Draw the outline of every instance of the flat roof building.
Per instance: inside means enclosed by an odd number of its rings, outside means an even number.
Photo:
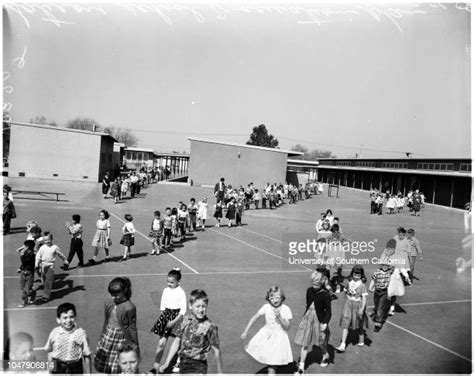
[[[106,172],[112,172],[114,167],[113,162],[114,144],[116,140],[108,134],[60,127],[11,121],[9,163],[8,176],[17,177],[97,182],[101,181]]]
[[[193,182],[194,185],[213,185],[218,182],[221,177],[225,178],[227,184],[232,184],[233,186],[246,185],[252,181],[256,187],[263,187],[267,182],[274,183],[282,183],[286,182],[287,162],[289,156],[298,156],[304,154],[299,152],[255,146],[243,144],[197,138],[188,138],[191,142],[189,168],[189,176],[188,180]]]

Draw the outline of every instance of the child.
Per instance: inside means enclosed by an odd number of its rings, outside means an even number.
[[[73,303],[63,303],[57,309],[57,322],[59,326],[53,329],[50,334],[44,349],[48,354],[48,362],[53,362],[54,368],[51,373],[56,374],[75,374],[92,373],[91,361],[90,359],[91,353],[86,333],[83,329],[76,326],[76,309]],[[83,359],[85,364],[85,371],[83,367]]]
[[[373,319],[375,328],[374,329],[375,333],[380,331],[385,320],[388,309],[389,303],[387,299],[388,297],[388,288],[393,270],[390,266],[387,259],[381,259],[379,269],[375,270],[371,278],[371,281],[369,287],[369,291],[374,293],[374,307],[371,315]]]
[[[268,195],[265,189],[264,189],[261,194],[262,202],[262,209],[266,209],[267,207],[266,203],[267,201]]]
[[[268,364],[268,374],[275,374],[275,366],[286,365],[293,362],[291,347],[287,332],[289,329],[292,316],[290,308],[283,303],[285,299],[285,295],[282,289],[277,286],[273,286],[267,292],[266,297],[267,303],[263,305],[257,313],[250,320],[241,337],[244,341],[247,337],[248,331],[255,322],[261,316],[265,316],[266,323],[264,327],[250,340],[245,349],[254,359],[261,363]]]
[[[183,203],[178,211],[178,215],[177,219],[178,219],[179,232],[181,237],[181,242],[185,242],[186,228],[186,224],[188,220],[189,217],[186,204]]]
[[[97,348],[97,352],[94,361],[94,365],[97,371],[103,373],[119,373],[118,354],[120,349],[128,342],[135,346],[139,355],[139,349],[136,322],[136,307],[130,300],[132,294],[130,279],[123,277],[116,277],[109,283],[108,290],[112,299],[105,302],[105,318],[101,336]]]
[[[262,196],[258,190],[259,189],[255,189],[253,198],[255,207],[256,211],[257,210],[259,209],[259,205],[260,201],[262,198]]]
[[[12,200],[9,197],[9,193],[8,191],[4,189],[3,194],[3,235],[6,235],[10,233],[11,223],[11,219],[17,218],[16,217],[16,212],[15,207]]]
[[[235,202],[235,198],[232,198],[228,204],[227,203],[227,208],[226,217],[228,220],[228,227],[231,227],[232,225],[232,221],[236,220],[235,219],[236,207]]]
[[[157,321],[151,330],[154,333],[159,337],[157,350],[156,350],[154,366],[151,372],[156,374],[159,370],[162,353],[166,345],[167,340],[169,336],[175,337],[178,324],[186,312],[186,298],[184,290],[180,287],[181,273],[180,268],[175,268],[168,273],[167,282],[167,286],[163,291],[160,306],[161,313]]]
[[[127,213],[123,218],[127,221],[122,228],[122,234],[123,234],[121,239],[120,244],[124,245],[124,257],[119,261],[126,261],[130,257],[131,253],[131,248],[135,242],[134,236],[135,230],[133,223],[133,216]]]
[[[346,341],[349,329],[358,331],[359,339],[358,346],[364,346],[364,328],[368,328],[368,319],[365,311],[368,293],[366,285],[365,286],[366,280],[364,269],[360,266],[357,265],[353,267],[349,276],[349,282],[346,291],[346,298],[342,312],[340,324],[342,328],[342,337],[340,346],[335,349],[341,352],[344,352],[346,348]]]
[[[414,273],[415,263],[418,255],[421,262],[422,260],[422,250],[419,242],[415,237],[415,230],[410,228],[407,232],[406,237],[409,243],[408,254],[409,258],[410,270],[410,279],[418,279],[418,278],[414,276]]]
[[[171,245],[171,241],[173,228],[173,218],[171,214],[171,209],[172,208],[168,207],[165,210],[165,214],[163,218],[163,229],[164,233],[162,247],[167,248]]]
[[[219,228],[220,226],[221,219],[223,215],[222,214],[223,207],[222,206],[222,201],[220,200],[219,199],[216,203],[214,211],[214,217],[215,217],[217,222],[215,226],[215,227]]]
[[[102,193],[104,194],[104,198],[107,198],[107,194],[109,190],[110,186],[110,180],[108,172],[106,172],[103,179],[102,184]]]
[[[396,206],[396,201],[394,196],[392,195],[390,195],[387,201],[386,206],[389,210],[388,214],[394,214],[394,210]]]
[[[121,374],[139,374],[139,355],[137,351],[136,347],[131,344],[125,344],[119,352],[118,359]]]
[[[403,212],[403,210],[405,203],[405,198],[400,194],[397,199],[397,211],[399,212]]]
[[[128,176],[122,181],[121,190],[121,198],[122,200],[126,198],[127,192],[129,191],[131,182],[130,181],[130,175],[126,175]]]
[[[200,223],[202,226],[203,231],[205,228],[205,223],[207,219],[208,206],[206,197],[204,197],[201,199],[203,200],[198,203],[198,214],[197,216]]]
[[[66,222],[66,226],[71,236],[70,249],[68,257],[68,263],[72,263],[71,262],[73,258],[76,253],[79,260],[78,268],[82,268],[84,266],[83,259],[83,248],[82,233],[83,231],[81,223],[80,225],[81,216],[75,213],[72,217],[72,223]]]
[[[95,248],[93,258],[89,260],[89,264],[96,265],[96,259],[99,252],[99,248],[104,249],[105,255],[105,262],[109,262],[109,248],[112,244],[110,236],[111,226],[109,220],[109,214],[107,210],[104,209],[99,212],[99,218],[96,223],[97,230],[94,237],[91,245]]]
[[[175,237],[175,239],[178,235],[178,219],[177,221],[178,214],[178,210],[175,206],[171,211],[171,215],[172,233],[173,237]]]
[[[208,319],[206,314],[208,303],[208,297],[205,291],[199,289],[191,291],[189,302],[190,313],[185,316],[176,333],[177,337],[173,342],[169,351],[166,361],[159,369],[162,373],[168,368],[169,364],[179,349],[181,362],[179,371],[183,374],[193,373],[198,374],[207,374],[207,359],[209,352],[213,349],[217,367],[217,373],[223,373],[219,345],[217,326]]]
[[[40,268],[41,271],[42,281],[44,285],[44,296],[42,299],[44,303],[48,302],[50,299],[51,293],[54,277],[54,267],[56,256],[60,257],[63,261],[66,266],[70,266],[66,258],[58,246],[53,244],[53,235],[49,232],[44,232],[44,240],[45,244],[41,246],[36,255],[35,266],[36,268]]]
[[[237,227],[238,226],[242,225],[242,219],[244,208],[244,206],[242,200],[238,200],[237,203],[236,207],[236,211],[235,218]]]
[[[116,204],[117,204],[119,199],[120,193],[120,182],[119,178],[116,178],[114,182],[113,182],[111,186],[110,193],[111,197],[113,197],[115,205]]]
[[[160,239],[162,235],[163,227],[163,222],[160,218],[160,211],[155,211],[154,214],[154,218],[151,225],[151,229],[149,234],[149,238],[152,246],[151,255],[155,255],[153,254],[159,255],[160,253]]]
[[[300,359],[298,367],[298,373],[303,375],[305,367],[305,362],[309,347],[315,339],[322,350],[323,356],[320,365],[322,367],[327,367],[329,363],[329,354],[327,350],[329,337],[329,323],[332,314],[331,309],[331,300],[330,293],[324,288],[328,283],[328,279],[321,271],[314,271],[311,276],[311,282],[312,286],[307,289],[306,296],[306,310],[296,332],[294,343],[301,347]]]
[[[190,231],[195,231],[197,227],[196,225],[197,221],[196,222],[197,218],[198,204],[197,206],[194,198],[191,198],[190,203],[190,205],[188,205],[189,223],[189,227]]]
[[[390,265],[394,267],[394,270],[391,276],[387,292],[388,296],[391,301],[391,306],[388,313],[390,316],[394,315],[397,296],[403,296],[405,292],[404,281],[403,283],[402,276],[403,276],[407,282],[408,285],[411,285],[411,281],[407,269],[410,264],[406,261],[407,253],[397,248],[397,241],[394,239],[390,239],[387,243],[386,248],[383,252],[380,258],[383,259],[387,259]]]
[[[23,308],[26,304],[32,304],[34,299],[34,294],[33,287],[35,267],[35,260],[36,256],[34,251],[35,243],[33,240],[26,240],[23,247],[20,248],[21,252],[20,257],[21,262],[20,271],[21,271],[20,278],[20,286],[22,293],[21,300],[22,298],[22,303],[20,303],[19,308]]]
[[[5,352],[8,356],[8,360],[13,361],[19,361],[30,362],[35,361],[34,350],[33,345],[34,341],[31,335],[25,332],[17,332],[11,336],[8,340]],[[18,369],[15,370],[18,372]]]

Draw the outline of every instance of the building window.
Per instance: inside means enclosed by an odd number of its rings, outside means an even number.
[[[149,157],[148,153],[144,153],[144,159],[146,162],[149,158]]]
[[[461,163],[460,166],[460,171],[471,171],[472,168],[470,163]]]
[[[127,160],[131,160],[131,156],[132,157],[130,152],[126,152],[126,158]]]
[[[140,163],[143,159],[143,153],[139,152],[141,153],[137,153],[137,158]]]
[[[132,153],[132,159],[133,161],[137,160],[137,153]]]

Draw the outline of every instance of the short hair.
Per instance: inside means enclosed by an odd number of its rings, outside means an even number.
[[[33,226],[35,227],[31,227],[29,232],[32,234],[36,234],[41,235],[42,229],[38,226]]]
[[[194,201],[195,202],[196,201],[195,198],[191,198],[190,201]]]
[[[330,229],[330,231],[334,233],[335,232],[339,232],[340,230],[340,228],[338,224],[333,224]]]
[[[415,230],[413,229],[408,229],[407,232],[409,234],[413,234],[414,235],[415,234]]]
[[[406,231],[403,227],[398,227],[397,229],[397,233],[404,233],[405,235]]]
[[[60,317],[62,313],[66,313],[71,310],[74,312],[74,316],[78,315],[77,314],[76,312],[76,308],[74,304],[67,302],[60,304],[57,309],[57,318],[61,318]]]
[[[44,232],[43,236],[46,237],[50,237],[52,241],[53,239],[53,234],[49,231],[45,231],[47,232]]]
[[[352,269],[350,273],[349,278],[352,279],[354,274],[358,274],[361,275],[361,279],[364,284],[367,281],[363,267],[359,265],[355,265]]]
[[[155,212],[154,210],[154,216],[160,216],[161,215],[160,211],[156,210]]]
[[[116,277],[109,283],[108,290],[111,295],[115,293],[123,292],[126,298],[130,299],[132,294],[131,285],[131,280],[125,277]]]
[[[166,207],[165,211],[170,210],[172,209],[170,207]]]
[[[339,221],[339,217],[334,217],[333,220],[335,220]]]
[[[99,214],[102,213],[104,214],[105,219],[108,219],[109,218],[109,214],[107,210],[103,209],[101,210],[100,210]]]
[[[194,289],[190,294],[189,303],[192,304],[196,301],[201,299],[204,300],[204,301],[207,305],[209,300],[208,297],[208,296],[204,290],[200,289]]]
[[[277,286],[273,286],[269,288],[266,294],[265,300],[269,301],[271,295],[275,293],[279,293],[281,297],[281,302],[283,302],[287,299],[286,298],[284,291],[279,287]]]
[[[178,281],[180,281],[182,277],[181,270],[178,268],[176,267],[169,271],[168,276],[169,277],[173,277]]]
[[[226,180],[222,177],[220,180],[222,182]]]
[[[119,355],[123,353],[134,352],[137,354],[137,358],[139,355],[137,345],[129,341],[126,341],[119,349],[118,353]]]
[[[7,342],[5,350],[6,358],[10,360],[16,360],[14,359],[10,359],[10,352],[15,352],[19,346],[26,342],[33,344],[34,342],[33,338],[29,333],[23,332],[17,332],[10,337]]]
[[[331,213],[332,216],[333,213],[331,209],[327,209],[326,214],[327,215],[329,213]]]
[[[396,247],[397,242],[396,240],[392,238],[393,239],[388,240],[387,245],[386,243],[386,248],[393,249],[397,248]]]
[[[24,246],[28,249],[33,250],[35,246],[35,242],[32,240],[27,240],[24,242]]]
[[[312,283],[320,283],[321,285],[325,285],[328,283],[329,277],[329,270],[325,269],[327,268],[317,268],[315,272],[314,270],[311,275],[311,279]]]
[[[72,215],[73,222],[74,221],[78,223],[80,223],[81,219],[81,216],[79,214],[76,214]]]
[[[126,218],[124,219],[130,222],[133,221],[133,216],[130,214],[125,214],[124,218]]]

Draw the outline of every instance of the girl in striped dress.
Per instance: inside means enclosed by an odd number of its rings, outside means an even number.
[[[99,373],[120,374],[119,359],[119,351],[128,343],[135,347],[138,355],[139,350],[136,320],[136,306],[130,301],[131,295],[131,283],[129,279],[124,277],[117,277],[110,282],[108,288],[109,293],[112,299],[105,302],[105,318],[102,333],[97,347],[97,351],[94,360],[94,366]]]
[[[95,247],[94,254],[93,258],[89,260],[89,264],[95,264],[99,251],[99,249],[104,249],[105,255],[105,262],[109,261],[109,248],[112,244],[110,236],[111,226],[109,220],[109,214],[107,210],[104,209],[99,212],[99,218],[96,223],[97,230],[94,237],[92,242],[92,246]]]
[[[170,336],[175,337],[180,322],[186,312],[187,306],[185,291],[180,287],[181,273],[180,268],[175,268],[169,272],[167,278],[167,286],[163,291],[161,299],[160,308],[161,314],[151,330],[154,333],[159,337],[157,349],[156,349],[154,365],[150,372],[155,373],[159,372],[161,357],[167,341]]]

